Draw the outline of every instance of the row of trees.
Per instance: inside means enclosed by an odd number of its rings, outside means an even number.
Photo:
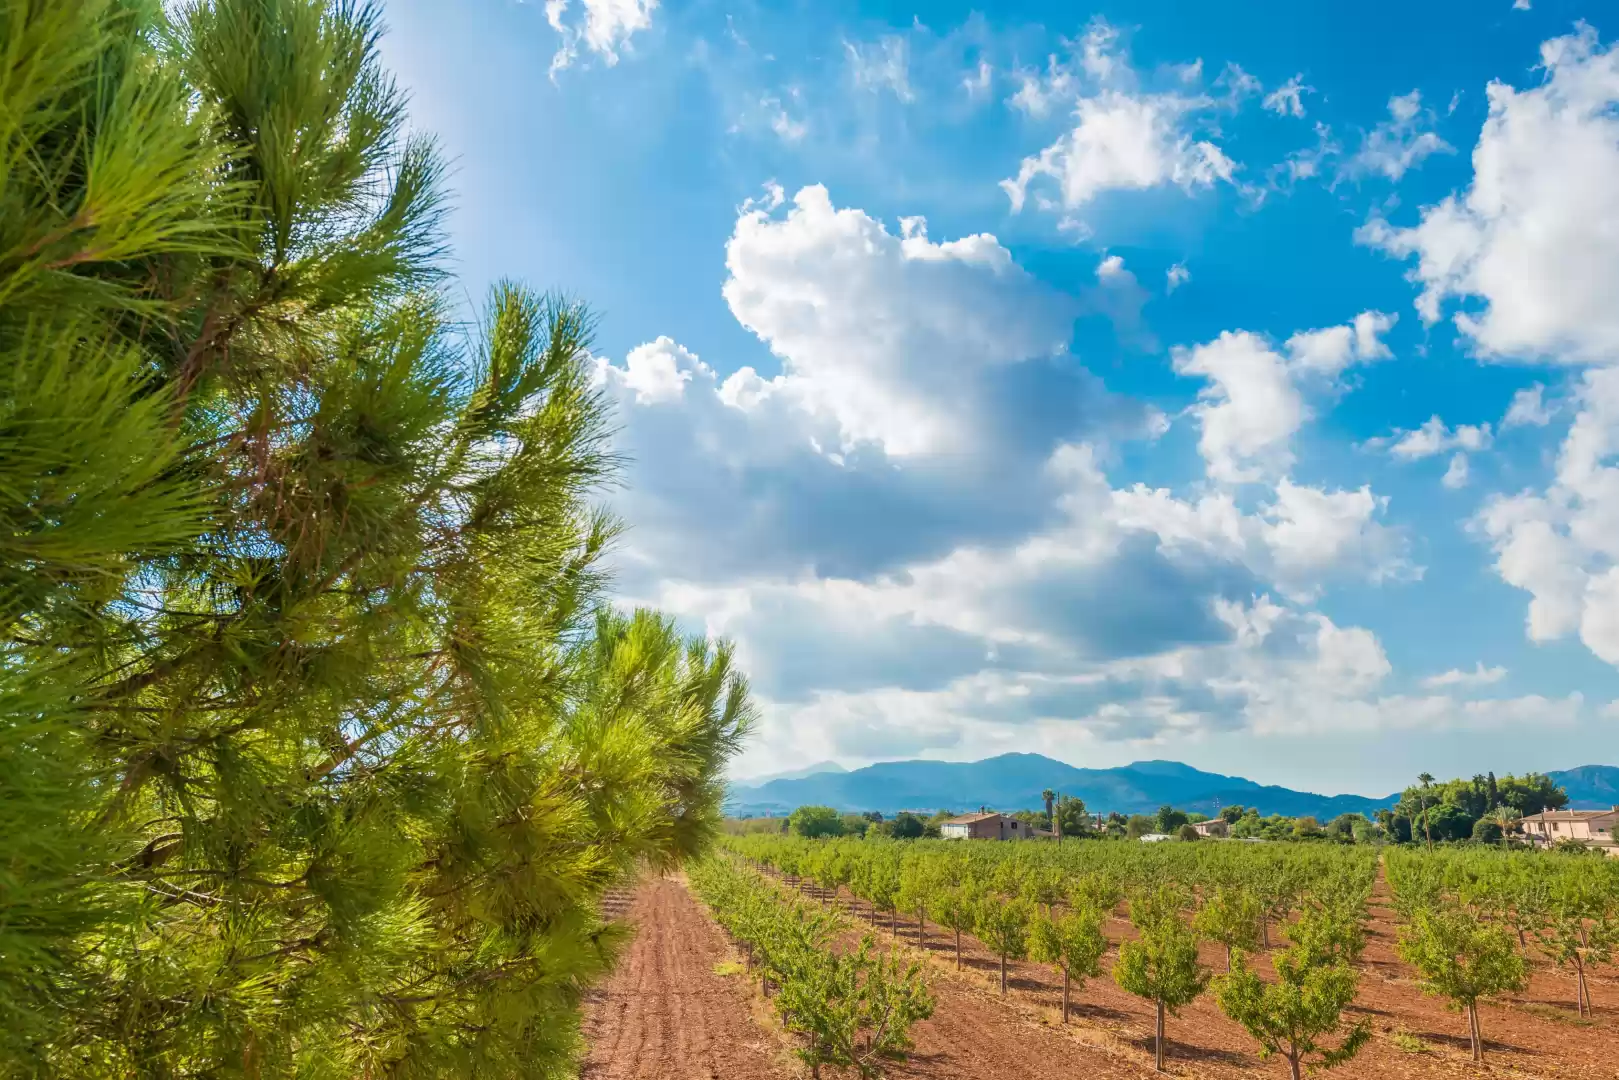
[[[1298,921],[1289,928],[1290,949],[1274,958],[1279,980],[1268,984],[1251,970],[1246,957],[1261,946],[1259,925],[1266,909],[1250,895],[1231,889],[1215,890],[1193,914],[1194,893],[1170,880],[1130,889],[1127,912],[1136,935],[1120,944],[1111,967],[1112,979],[1123,989],[1153,1004],[1155,1064],[1162,1072],[1167,1047],[1166,1021],[1213,986],[1218,1006],[1253,1035],[1264,1054],[1279,1054],[1296,1080],[1304,1068],[1323,1068],[1350,1060],[1370,1036],[1367,1023],[1345,1024],[1341,1014],[1354,998],[1357,979],[1352,966],[1363,947],[1367,882],[1363,876],[1330,879],[1335,885],[1310,896]],[[878,910],[907,911],[917,916],[919,945],[929,916],[954,932],[958,967],[963,930],[973,934],[1000,958],[1000,992],[1007,993],[1007,961],[1027,958],[1052,965],[1062,977],[1062,1019],[1068,1021],[1072,991],[1103,972],[1102,961],[1111,945],[1102,928],[1126,893],[1117,877],[1098,871],[1065,882],[1059,875],[1039,872],[978,877],[959,861],[911,858],[850,868],[849,887],[870,902],[873,921]],[[811,881],[782,866],[805,869],[786,847],[765,840],[732,844],[801,886]],[[1228,951],[1227,971],[1216,978],[1198,959],[1198,942],[1204,937],[1223,942]],[[817,865],[815,879],[838,876]]]
[[[702,850],[720,820],[720,770],[749,721],[748,697],[726,648],[683,638],[668,619],[604,607],[600,560],[617,528],[592,502],[615,472],[603,399],[594,388],[588,310],[508,283],[469,324],[448,300],[441,159],[428,138],[411,134],[402,95],[378,62],[379,11],[364,0],[66,0],[7,3],[0,24],[0,880],[0,1077],[561,1076],[572,1073],[581,992],[612,961],[619,934],[598,915],[600,896],[644,859],[663,865]]]
[[[693,864],[688,875],[695,892],[744,951],[746,971],[756,972],[785,1027],[803,1037],[796,1052],[818,1079],[824,1066],[854,1068],[862,1078],[880,1075],[883,1063],[903,1057],[911,1045],[908,1033],[911,1024],[932,1014],[934,1002],[922,978],[920,965],[877,950],[868,935],[852,950],[840,950],[832,943],[838,921],[783,892],[729,859],[714,857]]]
[[[915,915],[919,944],[929,919],[955,932],[958,965],[963,932],[974,934],[1001,958],[1003,993],[1006,960],[1031,956],[1057,964],[1067,981],[1096,974],[1100,926],[1126,895],[1140,937],[1192,935],[1216,942],[1226,950],[1226,972],[1214,982],[1221,1007],[1255,1033],[1314,1030],[1315,1049],[1274,1049],[1294,1063],[1333,1064],[1362,1037],[1325,1023],[1353,997],[1354,979],[1336,966],[1356,964],[1364,946],[1366,906],[1378,864],[1374,851],[1333,845],[1074,845],[812,842],[777,836],[732,841],[735,850],[795,882],[817,884],[828,898],[844,887],[869,903],[873,923],[880,912]],[[1385,855],[1400,926],[1400,954],[1416,971],[1422,986],[1466,1013],[1475,1057],[1483,1054],[1477,1003],[1522,988],[1534,950],[1576,976],[1578,1011],[1590,1010],[1585,978],[1590,965],[1612,962],[1619,941],[1619,869],[1608,860],[1476,847],[1437,850],[1394,849]],[[1272,949],[1272,927],[1281,927],[1287,948],[1271,957],[1280,981],[1260,986],[1244,958]],[[1163,985],[1195,985],[1201,976],[1184,965],[1163,976]],[[1180,929],[1159,918],[1172,893]],[[1174,1016],[1174,993],[1146,993]],[[1319,1042],[1336,1030],[1342,1043]],[[1112,971],[1121,980],[1122,949]]]

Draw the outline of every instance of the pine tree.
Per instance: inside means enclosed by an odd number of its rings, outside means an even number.
[[[727,647],[684,639],[666,618],[608,610],[599,562],[617,527],[590,502],[614,471],[604,404],[593,388],[589,312],[574,303],[502,284],[471,334],[458,330],[442,297],[441,164],[429,141],[406,135],[403,99],[377,61],[378,11],[351,0],[215,0],[164,10],[139,0],[9,4],[2,26],[8,182],[0,203],[0,506],[6,663],[0,665],[0,867],[27,867],[0,922],[0,998],[33,1014],[0,1017],[0,1075],[552,1077],[571,1071],[581,992],[612,960],[619,933],[598,915],[598,899],[644,860],[664,866],[700,850],[718,827],[721,767],[748,724],[751,708]]]

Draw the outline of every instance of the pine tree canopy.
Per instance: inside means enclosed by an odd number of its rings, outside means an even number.
[[[593,501],[616,473],[604,403],[596,390],[589,311],[571,301],[503,283],[471,327],[456,319],[443,287],[442,165],[430,140],[406,135],[405,100],[378,63],[379,11],[356,0],[5,0],[0,39],[0,649],[0,1077],[548,1077],[572,1075],[580,995],[612,961],[620,934],[598,914],[603,893],[645,864],[667,866],[702,849],[718,827],[722,767],[748,728],[752,707],[728,645],[684,637],[667,617],[611,609],[601,562],[617,526]]]

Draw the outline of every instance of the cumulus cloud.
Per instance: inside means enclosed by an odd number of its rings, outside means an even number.
[[[1492,441],[1490,425],[1459,425],[1453,429],[1448,428],[1440,416],[1434,415],[1419,428],[1399,435],[1388,448],[1393,456],[1406,460],[1418,460],[1455,450],[1474,452],[1488,448]]]
[[[1361,148],[1346,164],[1345,169],[1348,175],[1378,174],[1397,182],[1411,169],[1433,154],[1455,152],[1431,127],[1436,119],[1432,110],[1422,107],[1420,91],[1414,90],[1408,94],[1391,98],[1388,105],[1390,117],[1365,135]]]
[[[1309,415],[1298,382],[1313,377],[1334,378],[1351,364],[1378,360],[1391,354],[1379,337],[1393,325],[1393,318],[1378,312],[1362,312],[1350,324],[1293,334],[1280,352],[1263,336],[1245,331],[1226,331],[1216,340],[1193,347],[1173,349],[1172,358],[1176,372],[1209,380],[1191,412],[1201,428],[1199,448],[1211,479],[1229,483],[1250,482],[1281,474],[1292,463],[1291,438]]]
[[[1550,423],[1553,414],[1543,401],[1544,386],[1538,383],[1530,387],[1521,389],[1515,393],[1507,412],[1501,423],[1502,429],[1525,426],[1543,427]]]
[[[1190,279],[1189,271],[1183,263],[1175,263],[1166,272],[1166,292],[1173,292],[1181,285]]]
[[[1619,456],[1619,368],[1587,371],[1576,396],[1578,412],[1560,449],[1554,481],[1545,491],[1493,497],[1480,512],[1474,524],[1490,542],[1496,554],[1496,569],[1503,581],[1531,594],[1525,627],[1531,641],[1551,641],[1575,633],[1596,656],[1619,667],[1619,465],[1611,463]]]
[[[1474,177],[1467,190],[1421,210],[1419,224],[1401,229],[1375,218],[1358,232],[1359,239],[1398,256],[1417,258],[1410,276],[1423,288],[1415,305],[1427,323],[1437,322],[1447,299],[1476,301],[1453,316],[1457,327],[1483,356],[1581,364],[1612,364],[1619,355],[1619,308],[1612,301],[1619,274],[1619,135],[1619,50],[1600,47],[1595,29],[1582,25],[1576,34],[1547,41],[1540,47],[1546,81],[1525,91],[1494,81],[1488,87],[1489,112],[1473,152]]]
[[[562,43],[549,65],[552,76],[575,63],[581,46],[600,57],[609,67],[618,63],[621,50],[628,49],[632,36],[651,27],[653,14],[659,5],[659,0],[581,0],[582,19],[569,19],[570,0],[546,0],[545,11],[548,22],[562,37]]]
[[[993,369],[1064,354],[1080,304],[1037,282],[991,234],[934,243],[921,218],[906,218],[898,236],[861,210],[835,208],[824,186],[799,190],[785,219],[757,209],[741,216],[727,248],[726,302],[740,323],[760,337],[781,360],[783,375],[765,380],[749,369],[734,376],[736,396],[748,400],[787,394],[809,412],[834,422],[840,432],[835,450],[871,442],[891,456],[968,451],[980,443],[985,424],[977,381]]]
[[[1191,117],[1219,103],[1205,95],[1188,96],[1177,90],[1159,93],[1141,91],[1127,57],[1119,48],[1119,34],[1103,20],[1094,19],[1080,45],[1077,69],[1051,57],[1046,72],[1020,72],[1020,88],[1007,103],[1038,118],[1046,116],[1060,103],[1074,108],[1074,126],[1041,152],[1024,158],[1015,177],[1001,181],[1015,213],[1022,210],[1037,179],[1051,180],[1057,192],[1052,205],[1071,212],[1110,190],[1143,190],[1173,184],[1189,191],[1232,179],[1237,166],[1218,145],[1191,132]],[[1227,78],[1232,101],[1253,89],[1250,78],[1234,67],[1236,78]]]

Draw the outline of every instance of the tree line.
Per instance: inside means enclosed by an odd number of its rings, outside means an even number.
[[[595,502],[617,473],[605,403],[595,386],[591,312],[573,301],[505,282],[470,319],[456,309],[442,224],[445,165],[430,138],[412,132],[403,96],[379,61],[380,11],[365,0],[68,0],[9,3],[0,19],[0,353],[0,1077],[565,1077],[574,1068],[580,995],[613,960],[623,932],[600,917],[600,898],[641,864],[667,865],[704,850],[721,821],[722,770],[752,711],[729,647],[686,637],[656,612],[618,612],[605,602],[603,560],[618,526]]]

